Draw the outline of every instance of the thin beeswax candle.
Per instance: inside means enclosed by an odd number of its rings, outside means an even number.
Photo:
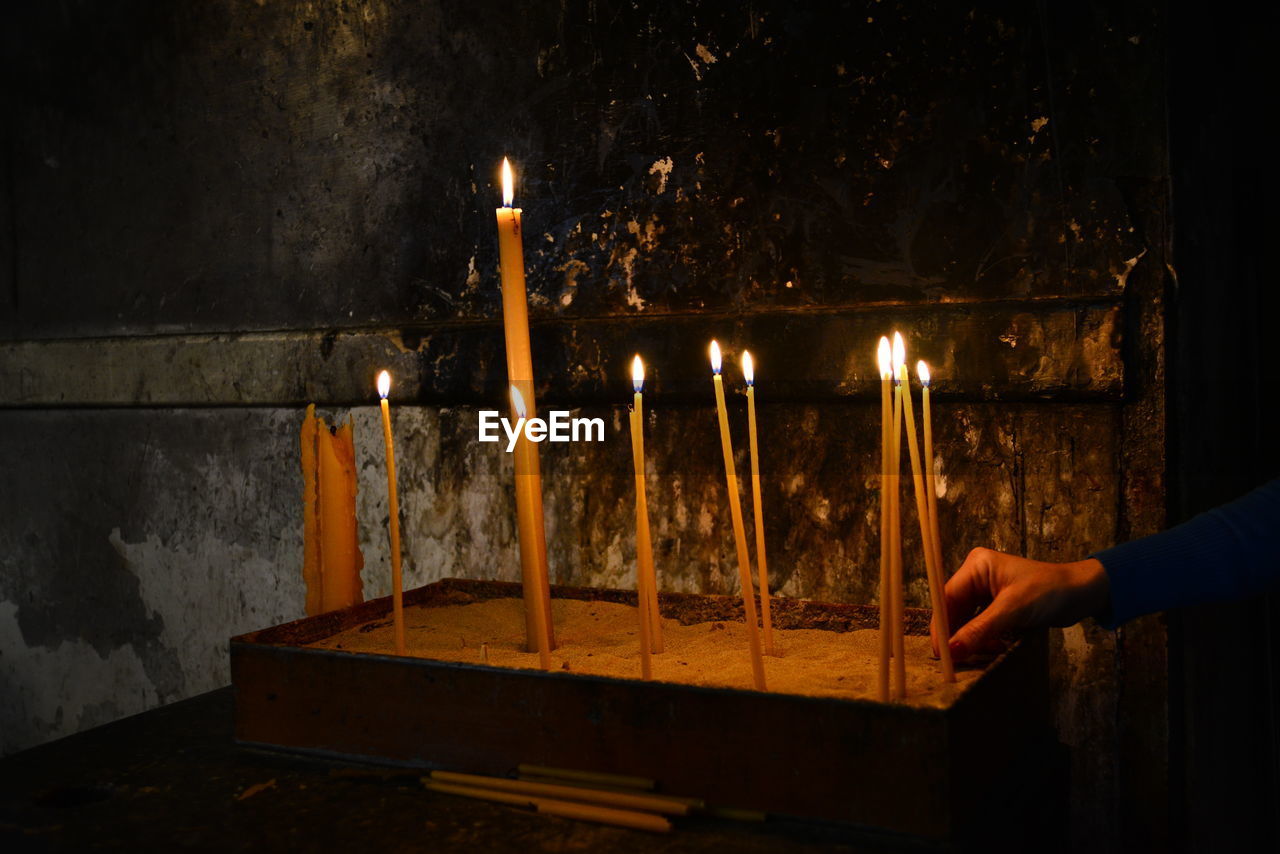
[[[889,547],[890,505],[889,487],[890,445],[892,414],[891,391],[891,352],[888,338],[881,336],[877,356],[881,379],[880,516],[880,624],[879,628],[880,654],[878,681],[879,699],[886,703],[889,698],[889,676],[893,645],[892,640],[891,556]]]
[[[744,350],[742,358],[743,375],[747,385],[746,395],[748,404],[749,448],[752,471],[752,485],[753,507],[763,634],[764,654],[775,655],[771,618],[771,607],[769,591],[762,503],[755,402],[754,362],[750,353]]]
[[[664,648],[662,633],[661,615],[658,602],[656,572],[653,559],[644,472],[643,399],[644,366],[638,354],[633,361],[632,372],[634,395],[631,416],[631,429],[633,453],[633,470],[636,492],[637,586],[649,638],[649,648],[651,652],[662,653]]]
[[[400,531],[395,459],[388,398],[390,387],[390,374],[382,370],[377,379],[385,447],[388,488],[390,545],[391,551],[393,614],[395,648],[398,655],[406,655],[405,632],[403,611]]]
[[[935,610],[933,621],[934,634],[940,647],[947,648],[949,657],[949,642],[950,638],[949,615],[945,606],[945,588],[947,579],[943,562],[938,519],[936,482],[935,478],[931,402],[931,375],[927,364],[922,359],[917,366],[917,372],[922,384],[922,402],[924,470],[930,529],[937,582],[942,593],[943,607]],[[950,678],[954,682],[954,670]]]
[[[752,664],[754,684],[757,690],[766,691],[765,673],[761,654],[761,647],[755,598],[751,577],[749,557],[741,511],[738,483],[736,474],[721,375],[721,353],[717,342],[713,340],[710,347],[710,353],[727,487],[727,497],[729,503],[739,569],[739,576]]]
[[[908,373],[905,364],[900,367],[900,380],[903,390],[905,421],[915,490],[916,504],[929,589],[935,624],[945,609],[945,600],[939,579],[940,574],[936,565],[930,530],[928,505],[925,493],[925,483],[918,450]],[[944,676],[947,681],[955,681],[954,670],[948,646],[940,640],[939,650]]]
[[[900,334],[895,331],[892,352],[895,375],[893,430],[891,439],[890,482],[890,537],[891,559],[890,573],[892,608],[892,639],[894,662],[893,674],[894,680],[893,692],[896,699],[906,698],[905,645],[904,640],[904,586],[901,541],[900,495],[901,447],[903,400],[903,390],[900,382],[896,382],[898,370],[905,361],[905,348]]]

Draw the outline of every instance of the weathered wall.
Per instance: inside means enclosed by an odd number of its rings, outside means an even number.
[[[633,546],[622,412],[632,351],[650,361],[649,461],[655,538],[665,588],[725,592],[735,589],[705,362],[708,336],[753,349],[759,362],[771,567],[781,594],[860,602],[874,598],[875,337],[900,324],[938,373],[942,520],[951,567],[975,544],[1064,559],[1159,526],[1163,492],[1162,297],[1167,248],[1161,14],[1155,4],[1078,6],[851,3],[818,12],[782,3],[605,4],[565,2],[512,14],[505,4],[440,2],[258,3],[227,1],[195,5],[59,3],[28,11],[3,36],[9,75],[0,234],[0,451],[0,751],[9,751],[224,683],[228,636],[302,613],[296,446],[302,403],[356,410],[367,592],[385,591],[385,491],[370,385],[376,368],[394,365],[409,582],[451,575],[516,576],[507,457],[474,441],[475,405],[499,400],[503,379],[493,223],[496,164],[509,153],[520,173],[540,397],[607,418],[605,445],[545,448],[548,538],[558,582],[630,584]],[[1055,634],[1056,721],[1072,756],[1075,833],[1095,848],[1118,834],[1120,792],[1165,787],[1162,624],[1117,636],[1090,625]],[[927,600],[918,574],[910,596]]]

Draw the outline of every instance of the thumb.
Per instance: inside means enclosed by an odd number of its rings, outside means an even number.
[[[960,661],[964,660],[973,652],[980,651],[997,642],[1000,638],[1012,625],[1012,609],[1008,596],[998,595],[991,604],[972,618],[953,634],[949,646],[953,659]]]

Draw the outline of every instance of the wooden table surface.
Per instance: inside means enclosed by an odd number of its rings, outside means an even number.
[[[302,851],[466,851],[771,852],[923,850],[908,840],[887,840],[842,828],[774,819],[758,824],[695,817],[677,819],[671,834],[657,835],[538,815],[528,811],[430,792],[421,787],[418,770],[366,766],[266,752],[237,746],[232,739],[232,692],[225,688],[0,759],[0,851]]]

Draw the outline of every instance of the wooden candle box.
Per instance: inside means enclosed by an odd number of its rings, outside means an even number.
[[[305,645],[390,614],[388,598],[232,638],[231,655],[239,743],[384,763],[502,775],[526,763],[654,778],[663,792],[701,797],[709,804],[872,827],[940,840],[968,837],[979,822],[990,822],[992,797],[1007,807],[1019,792],[1036,788],[1049,739],[1046,646],[1043,635],[1020,641],[999,657],[947,707],[926,707],[685,685],[311,648]],[[773,599],[775,626],[840,631],[877,626],[878,608]],[[406,593],[406,604],[445,605],[521,595],[517,584],[449,579]],[[686,623],[743,618],[741,598],[663,593],[662,614]],[[635,592],[555,587],[552,596],[635,604]],[[927,633],[927,612],[912,611],[908,620],[911,633]]]

